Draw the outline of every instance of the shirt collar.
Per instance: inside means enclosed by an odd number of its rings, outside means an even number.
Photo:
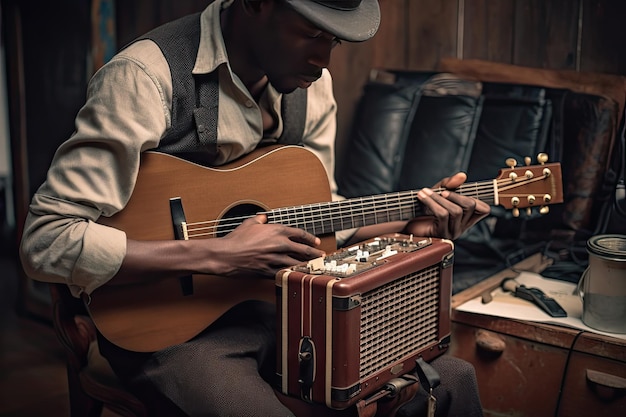
[[[193,70],[193,74],[205,74],[213,72],[221,65],[228,62],[228,58],[221,28],[221,11],[230,6],[234,0],[218,0],[213,2],[202,12],[200,22],[201,27],[200,42],[198,52]]]

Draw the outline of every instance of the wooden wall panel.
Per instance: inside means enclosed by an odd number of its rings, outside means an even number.
[[[463,28],[462,45],[463,53],[459,58],[466,59],[479,59],[511,63],[513,58],[513,40],[515,0],[464,0]]]
[[[581,35],[581,53],[579,70],[611,73],[615,74],[626,75],[626,47],[624,43],[626,36],[626,0],[583,0],[583,14]]]
[[[563,69],[575,69],[576,61],[577,34],[579,10],[579,0],[516,0],[512,64],[544,68]]]
[[[405,15],[407,20],[406,45],[407,56],[405,60],[406,68],[421,70],[430,70],[436,67],[441,57],[457,57],[457,46],[460,0],[413,0],[408,2]]]
[[[373,39],[364,43],[362,49],[371,49],[372,67],[403,68],[406,66],[407,47],[406,42],[406,38],[407,34],[410,30],[407,15],[407,7],[413,0],[380,0],[381,14],[381,24],[379,30]]]

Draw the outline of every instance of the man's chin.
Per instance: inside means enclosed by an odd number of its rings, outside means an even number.
[[[282,94],[288,94],[293,92],[299,88],[299,87],[295,86],[297,87],[284,88],[278,89],[277,87],[277,91]]]
[[[304,89],[309,88],[312,84],[312,82],[303,79],[297,78],[291,80],[278,83],[272,83],[273,87],[281,94],[288,94],[294,91],[299,88]]]
[[[291,84],[287,85],[286,84],[283,84],[279,85],[273,85],[274,87],[279,93],[284,94],[288,94],[293,92],[299,88],[299,87],[300,86]]]

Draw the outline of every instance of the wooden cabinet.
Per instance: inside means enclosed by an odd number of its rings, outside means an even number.
[[[457,311],[454,307],[484,291],[491,284],[487,281],[454,296],[453,301],[451,346],[448,353],[474,364],[485,416],[541,417],[546,416],[563,417],[616,416],[626,416],[626,340],[582,331],[570,328]],[[492,281],[498,282],[503,278],[499,276]]]

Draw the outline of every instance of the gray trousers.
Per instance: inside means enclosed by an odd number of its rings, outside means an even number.
[[[185,343],[167,348],[152,354],[139,354],[122,350],[100,338],[100,348],[104,356],[108,358],[114,370],[151,409],[151,415],[158,416],[270,417],[293,416],[292,412],[283,405],[274,394],[272,383],[275,378],[276,348],[276,319],[274,306],[266,302],[249,301],[234,307],[197,337]],[[443,355],[430,363],[440,373],[441,383],[433,392],[437,400],[437,416],[453,416],[480,417],[482,413],[474,370],[470,364],[457,358]],[[426,416],[427,393],[421,388],[416,397],[398,411],[397,417]]]

